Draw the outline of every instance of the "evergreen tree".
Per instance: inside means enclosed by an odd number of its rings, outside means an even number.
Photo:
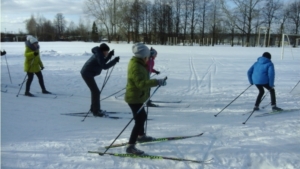
[[[92,38],[93,42],[98,42],[99,40],[98,28],[97,27],[95,23],[96,22],[93,22],[92,33]]]

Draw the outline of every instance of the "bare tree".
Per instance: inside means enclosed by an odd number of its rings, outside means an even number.
[[[111,34],[113,34],[113,30],[114,22],[113,20],[114,16],[114,9],[113,11],[114,2],[111,0],[86,0],[85,3],[84,12],[89,15],[93,17],[98,21],[105,26],[108,40],[110,43],[111,39]]]
[[[260,9],[258,8],[258,4],[262,2],[264,0],[230,0],[233,2],[237,9],[241,14],[241,16],[237,16],[237,28],[244,34],[246,34],[246,46],[250,46],[250,41],[251,33],[254,28],[253,23],[255,19],[259,17],[258,12]]]
[[[228,6],[225,2],[225,0],[222,0],[221,3],[223,13],[224,11],[225,17],[225,23],[229,29],[230,30],[231,38],[231,45],[233,48],[234,44],[234,41],[236,25],[236,12]]]
[[[67,22],[66,21],[62,13],[57,13],[54,20],[54,24],[56,29],[58,39],[59,37],[60,39],[63,35],[64,31],[65,31]]]
[[[280,1],[281,0],[266,0],[266,2],[265,6],[264,6],[262,11],[264,18],[265,24],[266,22],[267,31],[267,35],[271,34],[270,33],[271,26],[273,23],[275,19],[279,17],[278,14],[279,11],[283,5]],[[264,44],[267,48],[270,43],[269,38],[268,43],[266,40],[266,44]]]
[[[37,24],[35,17],[32,15],[31,15],[30,19],[25,21],[26,25],[26,29],[29,34],[37,36],[36,33],[37,33],[36,30],[37,32],[36,28]]]
[[[198,18],[200,18],[199,24],[200,26],[199,30],[200,30],[201,39],[203,40],[205,36],[206,26],[207,20],[208,10],[209,12],[208,8],[210,3],[209,0],[202,0],[200,4],[199,11],[200,11],[199,14]]]
[[[292,30],[293,34],[297,34],[296,35],[299,33],[300,23],[300,0],[295,0],[294,2],[289,5],[289,9],[290,9],[289,15],[288,17],[293,26]]]

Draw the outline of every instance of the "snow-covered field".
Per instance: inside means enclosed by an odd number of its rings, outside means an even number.
[[[12,80],[11,85],[5,59],[1,56],[1,90],[8,90],[1,93],[1,169],[86,169],[90,168],[113,169],[166,169],[172,168],[188,169],[296,169],[300,169],[300,111],[285,113],[263,117],[255,117],[256,115],[272,111],[270,106],[255,113],[246,124],[242,124],[250,114],[242,115],[252,110],[258,92],[255,86],[251,87],[217,117],[213,117],[249,86],[246,74],[248,69],[263,52],[267,51],[271,53],[276,72],[275,86],[278,106],[285,109],[300,109],[300,85],[291,94],[290,92],[300,79],[300,49],[286,50],[284,60],[280,59],[280,48],[251,48],[220,46],[211,47],[187,46],[153,46],[158,52],[155,68],[162,73],[154,78],[168,77],[167,86],[159,88],[152,100],[183,100],[178,104],[170,104],[170,107],[158,108],[149,108],[149,118],[147,130],[147,134],[156,137],[193,135],[204,132],[203,136],[182,140],[140,145],[136,146],[149,154],[200,160],[215,158],[211,164],[199,164],[187,162],[179,162],[167,160],[152,160],[115,157],[107,155],[87,154],[88,150],[106,150],[102,147],[110,144],[132,117],[128,106],[123,100],[111,97],[101,102],[102,108],[109,111],[118,111],[124,119],[115,119],[89,117],[82,123],[82,117],[65,116],[60,113],[88,112],[90,104],[90,93],[79,72],[84,63],[91,55],[91,48],[99,43],[67,42],[40,42],[42,59],[45,67],[43,74],[47,90],[57,94],[57,98],[42,95],[36,75],[32,83],[31,92],[41,97],[30,98],[23,96],[25,88],[24,84],[19,97],[15,97],[25,76],[23,69],[24,55],[24,42],[6,43],[1,43],[1,49],[7,50],[7,59]],[[115,55],[121,57],[120,61],[114,68],[110,78],[101,95],[102,98],[120,90],[126,86],[127,65],[132,53],[130,44],[109,44],[111,49],[115,49]],[[132,122],[116,142],[124,142],[128,140],[133,124]],[[106,71],[96,78],[100,88],[102,85]],[[125,147],[109,149],[109,152],[125,153]],[[271,100],[268,94],[261,106],[267,105]]]

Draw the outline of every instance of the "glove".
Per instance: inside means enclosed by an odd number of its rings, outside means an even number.
[[[161,86],[166,86],[167,82],[166,83],[166,79],[157,79],[158,85]]]
[[[113,50],[109,52],[108,55],[110,57],[114,55],[114,50]]]
[[[45,69],[43,68],[45,67],[41,67],[41,70]]]
[[[34,53],[35,57],[36,56],[40,53],[36,51]]]
[[[116,57],[113,59],[117,62],[119,62],[120,58],[119,56],[117,57]]]
[[[160,71],[155,71],[154,73],[157,75],[161,74],[160,73]]]
[[[1,51],[1,56],[6,54],[6,53],[5,49],[2,53]]]

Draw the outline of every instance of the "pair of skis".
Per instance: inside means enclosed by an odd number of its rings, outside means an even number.
[[[157,155],[141,154],[143,155],[129,154],[111,153],[105,152],[107,153],[104,153],[100,151],[88,151],[88,153],[92,153],[101,155],[108,155],[120,157],[140,158],[153,159],[161,160],[163,159],[167,160],[182,161],[198,163],[202,163],[205,164],[209,163],[214,159],[204,160],[194,160],[181,158],[171,157],[161,156]],[[156,139],[149,141],[140,142],[137,144],[144,144],[148,143],[161,142],[175,140],[179,140],[196,137],[199,137],[203,135],[203,133],[199,133],[201,134],[187,136],[169,137],[156,138]],[[124,146],[128,144],[128,142],[127,143],[113,144],[111,147],[107,146],[104,148],[115,148]]]

